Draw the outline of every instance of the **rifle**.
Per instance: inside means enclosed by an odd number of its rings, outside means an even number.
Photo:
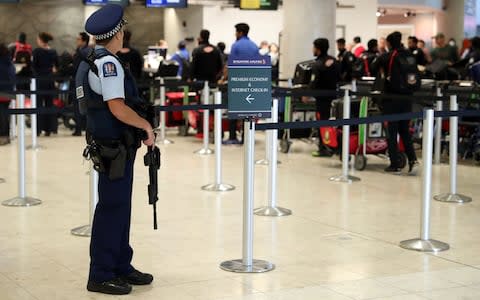
[[[154,229],[157,230],[157,211],[156,206],[158,199],[158,170],[160,169],[161,161],[161,155],[160,150],[156,145],[149,147],[148,146],[148,150],[144,157],[144,165],[149,168],[149,183],[148,188],[149,204],[153,206],[153,213]]]
[[[154,145],[149,147],[144,157],[144,165],[149,168],[149,182],[148,189],[149,205],[153,205],[153,215],[154,229],[157,230],[157,212],[156,205],[158,201],[158,171],[161,165],[161,156],[160,149]],[[152,126],[154,129],[158,124],[158,120],[153,106],[149,105],[144,105],[138,108],[137,112],[139,111],[141,116],[145,118]],[[146,132],[142,132],[143,138],[141,139],[147,139],[147,135]]]

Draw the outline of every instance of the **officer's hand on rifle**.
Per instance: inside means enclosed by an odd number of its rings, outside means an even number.
[[[149,128],[145,129],[145,130],[147,134],[147,139],[143,140],[143,142],[145,145],[150,147],[154,145],[155,143],[155,135],[153,130],[151,126]]]

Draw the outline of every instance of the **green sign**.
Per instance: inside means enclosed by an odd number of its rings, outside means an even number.
[[[228,83],[228,117],[231,119],[247,119],[252,118],[256,119],[271,118],[271,105],[272,101],[271,86],[271,62],[269,56],[260,56],[253,59],[236,59],[231,57],[229,60],[228,69],[229,78]]]

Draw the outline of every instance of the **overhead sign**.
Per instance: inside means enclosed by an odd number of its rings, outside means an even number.
[[[146,7],[155,7],[166,8],[170,7],[171,8],[186,8],[188,5],[187,0],[146,0]]]
[[[118,4],[124,6],[130,5],[129,4],[129,0],[84,0],[84,4],[89,5],[101,5],[114,4]]]
[[[259,119],[271,117],[271,107],[272,99],[271,88],[272,84],[271,77],[271,62],[269,56],[260,56],[250,59],[245,58],[237,59],[230,56],[228,64],[228,117],[231,119],[243,119],[252,118]]]
[[[256,10],[277,10],[278,8],[278,0],[236,0],[236,7],[240,7],[241,9]]]

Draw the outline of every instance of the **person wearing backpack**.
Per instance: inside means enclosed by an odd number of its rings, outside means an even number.
[[[374,62],[379,56],[378,45],[378,41],[375,39],[371,39],[368,43],[368,49],[361,54],[359,58],[355,61],[352,74],[354,78],[360,79],[365,76],[368,77],[376,77],[378,72],[378,71],[375,67],[376,64]]]
[[[401,42],[402,38],[402,34],[397,31],[392,33],[387,37],[387,41],[389,52],[379,57],[380,71],[385,78],[384,93],[387,95],[413,95],[413,92],[419,88],[421,83],[415,58],[408,50],[404,48]],[[400,173],[399,162],[399,155],[397,138],[399,134],[405,146],[405,151],[408,157],[408,173],[413,174],[418,165],[416,154],[414,149],[409,126],[410,120],[388,122],[388,151],[391,165],[384,170],[388,173]],[[412,101],[405,99],[390,99],[387,97],[383,99],[383,113],[387,115],[391,114],[408,113],[412,111]]]
[[[172,56],[171,60],[178,62],[179,66],[177,76],[184,80],[184,81],[189,79],[191,74],[190,54],[186,48],[186,44],[185,41],[180,41],[178,45],[178,51]]]
[[[16,41],[8,46],[9,51],[11,52],[12,58],[15,63],[23,63],[27,60],[30,60],[32,55],[32,46],[26,42],[27,35],[23,32],[22,31],[21,33],[19,33],[17,41]]]

